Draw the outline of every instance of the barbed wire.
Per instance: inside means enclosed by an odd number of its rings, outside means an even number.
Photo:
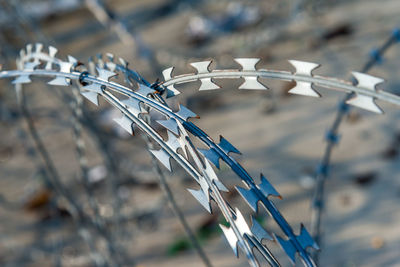
[[[316,169],[315,178],[315,184],[314,193],[312,201],[311,226],[311,233],[314,239],[321,245],[321,219],[324,208],[324,204],[325,180],[329,177],[331,161],[331,156],[334,148],[339,142],[341,138],[338,133],[341,124],[344,118],[350,111],[350,106],[346,103],[352,96],[351,92],[339,101],[336,115],[334,121],[325,135],[326,146],[321,161]],[[368,61],[365,64],[361,69],[361,72],[368,72],[374,65],[382,63],[385,52],[392,46],[399,42],[400,42],[400,30],[395,28],[390,36],[379,48],[371,50]],[[314,259],[317,263],[319,259],[318,253],[315,252]],[[357,80],[352,80],[353,84],[357,84]]]
[[[280,196],[264,176],[261,176],[261,184],[257,185],[249,174],[228,153],[241,153],[225,139],[221,137],[219,144],[214,143],[208,135],[187,119],[197,116],[184,106],[180,106],[180,111],[174,112],[162,102],[156,101],[164,93],[169,98],[180,93],[174,88],[175,84],[201,80],[200,90],[210,90],[220,88],[212,79],[223,78],[244,78],[244,82],[239,88],[244,89],[267,89],[257,79],[263,77],[288,81],[295,80],[296,86],[289,92],[312,96],[319,96],[312,85],[354,93],[354,97],[347,103],[369,110],[381,113],[380,108],[374,103],[374,99],[380,99],[400,106],[399,96],[375,90],[375,86],[382,80],[362,73],[353,73],[359,82],[357,86],[341,80],[313,75],[312,71],[319,65],[312,63],[297,61],[290,61],[296,68],[296,73],[270,70],[257,70],[255,66],[259,59],[235,59],[242,66],[242,70],[209,70],[210,61],[191,63],[198,73],[172,77],[172,67],[164,71],[165,82],[151,85],[137,74],[135,81],[139,84],[138,90],[134,91],[128,86],[113,82],[109,80],[116,75],[115,70],[121,68],[129,71],[126,64],[117,64],[113,62],[113,57],[109,57],[109,61],[104,64],[104,68],[97,66],[98,76],[76,70],[77,60],[69,56],[67,62],[55,58],[56,49],[49,47],[49,54],[41,52],[42,47],[38,44],[33,52],[33,46],[28,46],[26,51],[21,52],[21,60],[28,55],[32,60],[17,64],[20,70],[0,72],[0,78],[16,77],[13,84],[30,83],[30,75],[49,77],[53,77],[49,84],[54,85],[69,86],[71,80],[79,81],[83,86],[80,91],[82,95],[97,105],[99,95],[124,114],[115,121],[132,135],[134,124],[159,145],[160,150],[151,150],[155,157],[171,171],[170,158],[174,158],[201,186],[201,190],[189,190],[207,210],[211,210],[209,201],[214,199],[232,228],[222,228],[232,248],[237,254],[237,243],[245,252],[250,264],[257,267],[257,262],[251,248],[255,246],[272,266],[280,265],[261,241],[266,238],[270,240],[271,236],[255,221],[250,230],[240,212],[231,208],[223,198],[219,190],[226,190],[207,161],[211,162],[218,168],[220,159],[226,162],[230,167],[245,183],[249,189],[236,188],[254,211],[258,212],[258,202],[261,201],[288,239],[284,239],[276,235],[274,237],[294,263],[296,251],[298,252],[305,266],[316,266],[306,250],[309,246],[319,248],[302,225],[299,237],[295,233],[268,196]],[[142,104],[164,115],[166,120],[156,121],[167,129],[168,137],[166,142],[139,114],[145,113]],[[186,131],[198,138],[209,147],[208,151],[195,148]],[[112,92],[129,98],[120,100]],[[191,158],[195,161],[195,165],[190,164],[187,149]]]

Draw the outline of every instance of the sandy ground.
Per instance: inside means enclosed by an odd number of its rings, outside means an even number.
[[[259,66],[271,69],[291,70],[288,59],[304,60],[321,64],[318,74],[348,79],[351,71],[359,70],[367,58],[369,51],[383,43],[394,27],[399,26],[398,12],[400,7],[398,0],[377,1],[351,1],[328,5],[321,14],[312,16],[301,14],[290,22],[285,16],[289,8],[272,2],[259,2],[261,13],[279,15],[280,23],[274,22],[274,17],[269,19],[270,28],[257,26],[241,31],[222,35],[197,48],[185,40],[184,31],[190,17],[196,14],[223,10],[225,3],[210,3],[194,9],[183,8],[174,14],[135,26],[136,18],[146,10],[160,5],[163,1],[135,1],[117,0],[112,6],[142,37],[144,42],[159,51],[170,51],[185,58],[217,58],[217,68],[234,66],[232,57],[259,57],[263,59]],[[202,117],[194,122],[216,140],[220,133],[243,153],[238,159],[254,178],[262,172],[283,196],[283,200],[273,200],[297,233],[301,221],[309,228],[311,191],[309,177],[319,161],[324,149],[323,136],[333,120],[337,102],[343,94],[320,89],[323,98],[317,99],[286,95],[287,83],[264,81],[271,90],[267,92],[244,92],[237,90],[238,81],[226,81],[222,90],[210,92],[198,92],[196,83],[182,88],[179,100]],[[379,103],[387,113],[383,117],[359,110],[341,126],[342,141],[334,150],[331,176],[326,185],[326,212],[323,219],[324,234],[320,266],[399,266],[400,236],[399,218],[400,172],[398,155],[388,160],[381,155],[393,145],[400,132],[400,126],[396,122],[400,115],[399,108],[385,103]],[[88,266],[88,261],[83,252],[88,250],[77,237],[72,223],[68,219],[57,223],[41,222],[42,212],[29,212],[20,208],[0,208],[0,263],[7,266],[53,266],[60,256],[64,266]],[[64,14],[43,22],[41,26],[45,34],[53,39],[62,56],[70,54],[83,61],[99,52],[111,52],[128,60],[131,66],[151,81],[162,75],[153,72],[144,60],[136,58],[132,48],[124,46],[115,35],[106,31],[87,10],[82,9],[74,13]],[[86,201],[79,191],[79,173],[70,127],[70,113],[67,107],[38,80],[26,90],[36,124],[65,183],[75,187],[77,198]],[[203,266],[193,249],[171,257],[165,251],[177,239],[185,234],[169,209],[165,207],[160,210],[155,229],[140,228],[131,223],[124,228],[127,233],[120,241],[124,248],[140,266]],[[40,160],[36,154],[33,159],[27,156],[25,148],[32,145],[28,137],[21,137],[21,127],[27,129],[22,119],[1,123],[0,193],[8,200],[17,203],[23,202],[42,187],[40,180],[34,173]],[[138,135],[128,140],[113,138],[115,154],[124,172],[143,181],[156,181],[144,143]],[[176,175],[167,175],[179,203],[194,229],[210,218],[184,188],[197,186],[183,183],[186,174],[175,164]],[[388,81],[381,87],[388,91],[399,93],[400,46],[396,45],[387,52],[384,63],[373,68],[370,73]],[[206,241],[203,247],[215,266],[248,266],[243,255],[237,261],[222,235]],[[160,190],[126,186],[128,192],[124,212],[157,206],[162,196]],[[318,36],[344,23],[352,28],[351,34],[324,41]],[[86,134],[90,166],[101,164],[102,160],[90,135]],[[7,82],[2,81],[2,96],[8,108],[16,109],[14,94]],[[219,173],[222,181],[232,186],[241,182],[224,165]],[[291,266],[276,243],[268,243],[268,247],[275,252],[283,266]],[[252,45],[252,37],[271,30],[271,37],[261,44]],[[58,251],[41,249],[40,244],[58,244],[60,239],[66,244]],[[232,196],[232,202],[249,212],[241,198]],[[98,197],[105,210],[110,207],[110,198]],[[365,183],[356,182],[368,173],[376,175]],[[175,73],[185,73],[193,69],[178,67]],[[277,229],[267,218],[268,229]],[[273,104],[277,104],[273,112],[266,112]],[[104,111],[109,107],[103,103],[100,109]],[[174,64],[161,63],[166,67]]]

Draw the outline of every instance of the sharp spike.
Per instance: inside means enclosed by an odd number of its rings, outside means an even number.
[[[174,70],[174,67],[170,67],[162,71],[163,77],[164,77],[164,81],[168,81],[168,80],[172,79],[172,74]],[[167,98],[173,97],[181,93],[173,86],[175,85],[171,85],[167,87]]]
[[[275,237],[278,242],[282,248],[289,257],[293,266],[295,263],[295,258],[296,250],[295,248],[290,241],[291,240],[285,240],[280,237],[276,235],[275,236]]]
[[[75,66],[78,62],[78,61],[75,57],[68,55],[68,62],[72,64],[72,66]]]
[[[11,82],[13,83],[11,84],[20,84],[29,83],[31,82],[31,78],[30,80],[29,75],[22,75],[20,76],[19,76]]]
[[[53,80],[49,81],[48,84],[53,85],[65,86],[69,86],[70,84],[70,80],[67,78],[59,76],[56,76]],[[71,71],[72,63],[68,62],[61,62],[57,64],[60,66],[60,72],[65,73],[70,73]]]
[[[185,120],[187,120],[189,118],[199,118],[199,116],[184,106],[183,105],[179,105],[179,111],[175,113]]]
[[[209,201],[208,201],[206,196],[202,190],[200,188],[199,190],[187,189],[200,204],[210,213],[212,212],[211,210],[211,206]]]
[[[118,65],[113,62],[106,62],[105,64],[108,69],[113,72],[115,72],[117,66]]]
[[[210,189],[208,184],[204,177],[201,176],[199,180],[200,181],[198,181],[202,191],[203,191],[206,198],[209,203],[210,199]]]
[[[171,85],[167,87],[167,93],[166,97],[169,98],[173,97],[180,94],[181,92],[176,89],[173,85]]]
[[[106,53],[106,55],[109,61],[114,62],[114,55],[111,53]]]
[[[240,194],[246,201],[251,208],[256,214],[258,211],[258,203],[259,199],[252,189],[247,189],[237,186],[235,187]]]
[[[132,121],[131,119],[124,115],[120,118],[114,118],[113,120],[117,123],[130,134],[133,135],[134,133],[132,127],[133,122]]]
[[[235,208],[236,218],[235,222],[242,236],[245,234],[252,236],[252,233],[249,227],[242,214],[238,208]]]
[[[67,86],[71,85],[70,84],[70,82],[66,80],[66,78],[64,77],[56,76],[54,79],[48,82],[49,85]]]
[[[204,79],[200,79],[201,84],[199,90],[199,91],[210,90],[220,89],[221,87],[215,83],[213,82],[211,78],[202,78]]]
[[[128,98],[121,101],[127,107],[129,111],[135,115],[137,117],[141,112],[142,114],[140,103],[140,101],[133,98]]]
[[[306,96],[317,97],[321,97],[321,95],[315,90],[314,89],[312,84],[307,82],[302,82],[296,81],[296,86],[289,90],[288,92],[292,94],[302,95]]]
[[[113,77],[117,75],[116,73],[105,69],[104,68],[96,67],[97,73],[98,71],[99,78],[104,80],[108,81]]]
[[[263,174],[260,174],[261,179],[261,183],[257,186],[267,198],[270,196],[274,196],[279,198],[282,199],[282,197],[276,190],[269,182],[264,176]]]
[[[254,237],[261,243],[263,239],[268,240],[273,240],[273,237],[259,224],[257,220],[252,217],[252,224],[251,231]]]
[[[237,149],[228,141],[221,135],[220,136],[220,141],[219,146],[227,153],[233,152],[234,153],[241,154],[241,152]]]
[[[174,70],[174,67],[169,67],[171,68],[164,69],[162,72],[163,76],[165,81],[167,81],[171,79],[172,79],[172,74]]]
[[[17,77],[17,78],[12,81],[12,84],[17,84],[30,83],[31,81],[29,74],[24,74],[26,75],[21,75]],[[24,69],[27,71],[32,71],[36,68],[35,67],[39,65],[39,62],[26,62],[24,65]]]
[[[124,58],[119,58],[119,62],[125,67],[127,67],[128,66],[128,62],[123,59]]]
[[[371,91],[375,91],[377,85],[384,82],[384,79],[372,76],[364,73],[356,72],[352,72],[352,74],[356,79],[358,82],[357,87],[359,87],[371,90]]]
[[[309,62],[294,60],[289,60],[290,63],[294,66],[296,70],[295,74],[297,75],[312,76],[312,72],[319,67],[320,67],[320,64],[313,63]]]
[[[25,57],[26,53],[24,49],[21,49],[19,53],[21,59],[23,59]]]
[[[205,160],[205,164],[206,166],[205,171],[208,176],[216,185],[220,191],[228,192],[229,191],[225,186],[218,178],[215,172],[212,167],[208,161],[209,160]]]
[[[86,91],[95,92],[102,95],[104,86],[99,84],[92,83],[92,84],[87,85],[81,88]]]
[[[177,137],[170,131],[167,131],[168,139],[167,144],[175,153],[180,147],[181,149],[181,143]]]
[[[242,77],[244,78],[244,82],[240,85],[239,89],[259,90],[267,90],[268,88],[263,85],[263,84],[258,81],[258,77]]]
[[[357,93],[354,97],[346,101],[346,103],[364,109],[380,114],[382,114],[383,110],[376,104],[374,98],[369,96],[364,95]],[[376,86],[380,83],[384,82],[384,80],[373,76],[362,73],[356,72],[352,72],[353,76],[355,77],[358,82],[357,87],[373,91],[376,91]]]
[[[177,135],[179,135],[179,132],[177,123],[175,119],[169,118],[171,119],[165,120],[157,120],[157,124],[158,123],[170,131]]]
[[[310,235],[302,223],[301,226],[300,234],[301,235],[297,236],[297,239],[303,248],[306,249],[307,247],[311,247],[317,250],[319,250],[319,246],[317,244]]]
[[[346,103],[363,109],[380,114],[383,114],[383,110],[377,105],[372,97],[371,97],[358,94],[355,97],[350,99],[346,101]]]
[[[219,225],[223,232],[229,244],[233,251],[236,256],[237,258],[238,256],[238,246],[237,248],[238,239],[235,234],[232,228],[229,228],[221,224]]]
[[[171,172],[172,170],[170,162],[170,155],[163,149],[159,149],[161,150],[150,150],[150,151],[165,167]]]
[[[94,92],[86,91],[88,92],[81,91],[80,93],[87,99],[97,106],[98,106],[98,94]]]
[[[234,60],[242,67],[242,71],[255,71],[256,69],[256,67],[257,63],[261,60],[258,58],[235,58]]]
[[[58,51],[58,49],[52,46],[50,46],[48,47],[49,51],[49,56],[53,58],[54,58]]]
[[[26,50],[28,55],[32,53],[33,45],[31,44],[27,44],[26,46]]]
[[[36,43],[35,48],[35,52],[38,53],[42,52],[43,46],[43,44],[41,43]]]
[[[210,72],[209,68],[212,62],[211,60],[209,61],[194,62],[189,64],[197,70],[197,74],[204,73],[208,73]]]
[[[213,149],[212,148],[210,149],[198,149],[203,155],[219,169],[220,167],[219,161],[220,157],[217,152]]]

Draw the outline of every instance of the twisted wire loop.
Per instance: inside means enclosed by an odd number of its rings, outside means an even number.
[[[241,153],[234,146],[221,136],[218,145],[208,135],[188,119],[198,116],[181,104],[179,111],[173,112],[165,103],[162,96],[164,91],[167,98],[180,94],[173,85],[197,80],[201,82],[200,90],[211,90],[220,88],[213,80],[219,78],[243,78],[244,82],[239,89],[268,89],[258,81],[258,76],[289,81],[293,80],[297,83],[290,93],[319,97],[319,93],[315,90],[314,85],[354,93],[353,97],[347,103],[381,114],[381,110],[373,100],[378,99],[400,106],[400,97],[378,90],[374,87],[383,80],[361,73],[352,73],[358,81],[357,87],[340,80],[313,75],[312,71],[320,65],[292,60],[291,64],[297,69],[295,73],[282,71],[258,70],[255,67],[259,59],[235,59],[242,66],[242,70],[209,70],[210,61],[191,63],[198,73],[172,77],[172,67],[163,72],[165,82],[152,85],[135,72],[127,68],[127,63],[120,58],[120,64],[115,63],[113,55],[108,55],[107,60],[102,66],[95,64],[97,76],[76,70],[77,60],[70,56],[66,62],[55,58],[56,48],[49,47],[49,53],[42,52],[43,45],[37,44],[34,49],[32,45],[21,51],[17,65],[20,70],[4,71],[0,72],[0,78],[15,77],[14,84],[31,83],[30,76],[54,77],[48,83],[52,85],[68,86],[73,79],[83,84],[80,93],[97,106],[99,96],[119,110],[123,116],[114,120],[130,134],[134,134],[134,127],[140,129],[158,145],[159,149],[154,149],[150,151],[168,170],[172,171],[170,160],[172,158],[201,185],[199,190],[189,189],[190,193],[211,213],[210,201],[214,200],[231,227],[220,226],[235,254],[238,255],[238,246],[244,251],[251,266],[259,266],[253,251],[255,247],[272,266],[280,265],[265,245],[262,244],[263,239],[277,241],[294,264],[297,252],[305,266],[316,266],[307,250],[308,246],[318,250],[317,244],[302,224],[299,236],[295,234],[291,227],[270,199],[271,196],[280,197],[280,195],[262,174],[260,184],[256,184],[248,172],[228,153]],[[226,187],[220,182],[210,163],[219,168],[219,159],[223,160],[244,182],[248,188],[235,187],[253,210],[258,213],[258,202],[261,202],[286,236],[271,235],[254,220],[250,228],[239,209],[231,207],[224,199],[221,191],[227,191]],[[156,121],[167,130],[168,139],[164,140],[161,136],[141,115],[148,109],[153,110],[165,116],[166,120]],[[110,80],[116,75],[116,71],[131,74],[125,77],[127,85],[123,85]],[[207,150],[198,149],[194,146],[189,133],[208,146]],[[132,83],[138,83],[138,89],[132,90]],[[21,65],[21,58],[25,63]]]

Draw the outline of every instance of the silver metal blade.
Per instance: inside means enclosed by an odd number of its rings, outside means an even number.
[[[234,60],[242,67],[242,71],[255,71],[256,69],[256,67],[257,63],[261,60],[258,58],[235,58]]]
[[[212,148],[210,149],[198,149],[205,157],[219,169],[220,167],[219,161],[220,157],[217,152],[213,149]]]
[[[150,151],[165,167],[171,172],[172,170],[170,160],[170,155],[163,149],[159,149],[161,150],[150,150]]]
[[[258,77],[242,77],[244,78],[244,82],[239,86],[239,89],[259,90],[267,90],[268,88],[263,85],[263,84],[258,81]]]
[[[213,82],[211,78],[202,78],[204,79],[200,79],[201,84],[199,90],[199,91],[210,90],[220,89],[221,87],[215,83]]]
[[[124,115],[120,118],[114,118],[113,120],[117,123],[131,135],[133,135],[134,132],[132,128],[133,125],[133,121],[129,118],[126,116]]]
[[[103,92],[103,86],[99,84],[93,83],[88,85],[87,85],[83,87],[82,86],[82,90],[87,91],[94,92],[98,94],[102,94]]]
[[[272,241],[273,239],[273,238],[258,222],[254,217],[250,217],[252,218],[252,224],[251,231],[253,235],[260,243],[264,240],[268,240]]]
[[[189,64],[197,70],[197,74],[204,73],[208,73],[210,72],[209,68],[212,62],[211,60],[209,61],[194,62]]]
[[[223,232],[229,244],[237,258],[239,256],[238,253],[238,246],[237,248],[238,239],[235,234],[232,228],[227,227],[221,224],[219,225]]]
[[[86,91],[88,92],[81,91],[80,94],[82,95],[91,102],[97,106],[98,106],[98,94],[94,92]]]
[[[189,118],[199,118],[199,116],[184,106],[180,104],[179,107],[179,111],[174,114],[176,114],[181,117],[185,120],[187,120]]]
[[[315,90],[314,89],[312,84],[307,82],[298,82],[297,80],[295,87],[294,87],[288,91],[289,93],[294,94],[307,96],[316,97],[318,98],[322,96]]]
[[[128,110],[132,113],[137,117],[140,113],[143,113],[140,105],[140,101],[130,97],[131,98],[128,98],[120,101],[128,108]]]
[[[383,110],[376,104],[374,99],[373,98],[373,97],[363,95],[359,93],[357,93],[354,97],[346,101],[346,103],[364,109],[380,114],[382,114]],[[376,86],[384,81],[383,79],[362,73],[356,72],[352,72],[353,76],[355,77],[358,82],[357,87],[373,91],[376,91]]]
[[[156,122],[158,123],[170,131],[177,135],[179,135],[179,132],[177,123],[175,119],[169,118],[171,119],[165,120],[157,120]]]
[[[320,64],[302,61],[294,60],[289,60],[290,64],[291,64],[295,67],[296,71],[295,74],[297,75],[312,76],[312,72],[319,67],[320,67]]]
[[[258,203],[259,199],[258,197],[252,189],[246,189],[239,186],[235,186],[235,187],[242,197],[245,200],[255,213],[258,213]]]
[[[210,203],[202,189],[197,190],[191,189],[187,189],[200,204],[210,213],[212,212]]]
[[[117,76],[117,73],[111,71],[103,68],[97,67],[96,68],[96,69],[98,73],[99,78],[103,80],[109,81],[112,77]]]

